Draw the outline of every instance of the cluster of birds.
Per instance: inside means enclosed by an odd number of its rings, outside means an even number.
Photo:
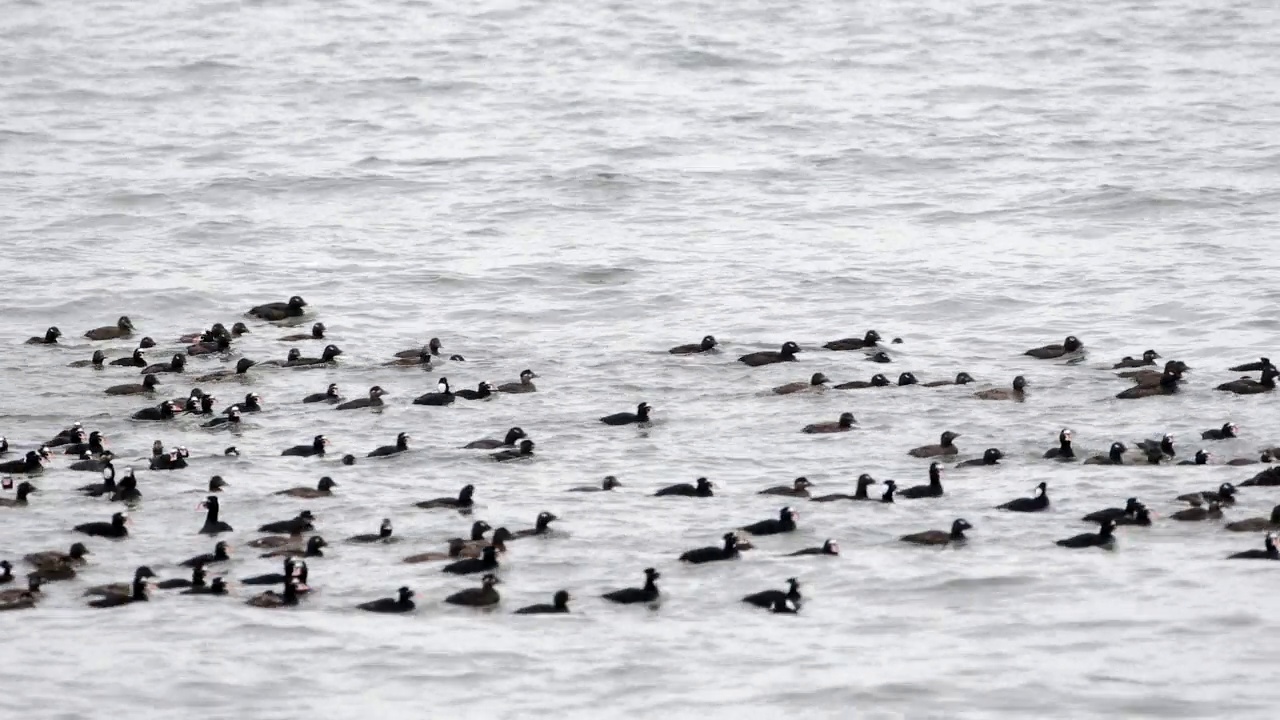
[[[0,508],[19,509],[29,505],[43,471],[52,464],[55,450],[73,458],[68,469],[101,473],[103,481],[76,487],[75,492],[125,505],[108,520],[78,524],[71,531],[83,536],[122,540],[129,538],[130,514],[143,497],[132,467],[117,475],[115,455],[101,430],[87,431],[78,421],[34,448],[0,464],[5,490],[14,490],[13,498],[0,498]],[[488,608],[499,604],[499,573],[508,543],[531,537],[552,537],[556,514],[542,511],[531,528],[513,531],[476,520],[468,537],[451,539],[445,548],[404,556],[405,564],[441,563],[444,574],[479,576],[480,584],[443,598],[449,604]],[[252,607],[275,608],[295,606],[310,592],[308,560],[323,557],[328,543],[317,533],[315,514],[306,509],[291,518],[263,524],[248,545],[282,561],[281,571],[240,579],[244,586],[280,586],[245,599]],[[252,330],[242,321],[177,338],[186,348],[163,363],[150,363],[143,353],[157,344],[147,337],[127,356],[109,361],[102,349],[71,367],[138,367],[143,382],[110,386],[104,392],[114,396],[155,396],[163,378],[187,378],[187,357],[209,356],[231,362],[234,342]],[[231,545],[218,540],[212,551],[180,562],[191,576],[158,581],[150,565],[137,567],[131,581],[95,586],[84,591],[92,608],[111,608],[149,600],[154,589],[209,596],[232,596],[231,582],[213,571],[231,560]],[[759,493],[818,502],[891,502],[943,497],[943,461],[959,454],[958,433],[943,431],[937,443],[911,449],[911,457],[930,459],[929,483],[903,488],[886,479],[881,495],[868,492],[877,481],[865,473],[858,478],[854,492],[814,496],[807,477]],[[82,541],[68,549],[27,553],[27,586],[0,591],[0,612],[37,607],[47,584],[74,579],[92,553]],[[216,413],[214,396],[196,387],[183,397],[144,407],[130,415],[133,421],[164,423],[185,415],[202,418],[201,427],[213,430],[235,428],[247,414],[265,411],[256,392]],[[1182,465],[1207,465],[1213,456],[1200,449],[1191,460],[1179,460],[1172,435],[1136,443],[1137,460],[1124,442],[1114,442],[1107,454],[1081,458],[1075,453],[1072,430],[1063,428],[1044,460],[1110,465],[1176,463]],[[1173,359],[1158,369],[1159,353],[1149,349],[1138,358],[1126,357],[1112,367],[1133,384],[1116,397],[1135,399],[1178,393],[1190,367]],[[735,559],[754,548],[751,538],[795,532],[799,513],[787,505],[775,516],[724,533],[721,544],[688,550],[678,560],[694,565]],[[1082,517],[1099,529],[1056,541],[1065,548],[1114,547],[1116,526],[1152,524],[1151,511],[1136,497]],[[967,371],[951,379],[920,383],[912,372],[903,372],[893,384],[884,374],[832,385],[824,373],[771,389],[777,395],[915,385],[923,387],[962,386],[975,382]],[[255,361],[241,357],[230,366],[195,377],[201,385],[239,380],[266,367],[305,369],[336,367],[343,350],[329,343],[318,357],[306,357],[295,348],[282,360]],[[458,401],[483,401],[498,393],[537,393],[534,371],[524,370],[516,382],[456,390],[442,377],[435,390],[413,399],[413,405],[446,406]],[[1219,487],[1177,496],[1190,506],[1171,515],[1175,521],[1217,520],[1236,500],[1237,486],[1223,482]],[[1230,558],[1280,560],[1276,539],[1280,526],[1280,504],[1267,516],[1226,523],[1226,530],[1264,532],[1263,547],[1235,553]],[[495,462],[521,461],[533,457],[535,445],[522,428],[512,427],[501,438],[483,438],[465,445],[466,449],[491,450]],[[1249,395],[1272,392],[1279,372],[1267,358],[1230,368],[1235,372],[1260,372],[1260,378],[1244,377],[1218,384],[1218,391]],[[742,601],[778,614],[795,614],[801,606],[800,582],[788,577],[786,587],[749,594]],[[466,362],[460,355],[443,356],[441,342],[433,337],[424,346],[397,352],[385,365],[430,370],[442,362]],[[326,403],[339,410],[379,409],[388,392],[376,384],[361,398],[345,400],[334,383],[322,391],[300,398],[301,403]],[[230,484],[217,474],[209,480],[200,535],[215,536],[234,530],[221,516],[220,492]],[[604,593],[602,599],[619,605],[659,603],[659,570],[648,567],[642,585]],[[263,323],[295,323],[306,314],[307,303],[297,297],[249,309],[248,317]],[[932,529],[900,536],[904,543],[933,546],[959,545],[973,527],[963,518],[956,518],[947,530]],[[863,351],[870,362],[894,362],[875,330],[824,345],[830,351]],[[1084,345],[1075,337],[1026,351],[1030,358],[1077,364],[1084,359]],[[421,509],[470,514],[475,506],[475,486],[467,484],[454,495],[415,503]],[[401,586],[394,595],[358,604],[358,609],[382,614],[414,611],[415,590]],[[187,468],[190,452],[184,447],[167,449],[157,440],[147,464],[152,472]],[[737,359],[748,367],[795,362],[802,348],[789,341],[777,351],[752,352]],[[1008,512],[1040,512],[1050,507],[1048,485],[1041,481],[1032,497],[1018,497],[997,507]],[[706,477],[657,489],[655,496],[713,497],[716,486]],[[1030,384],[1019,374],[1008,387],[974,392],[980,400],[1022,402]],[[305,500],[332,496],[338,483],[326,475],[314,487],[292,487],[274,494]],[[115,324],[83,333],[90,342],[132,338],[136,328],[127,316]],[[800,429],[805,434],[847,433],[858,425],[853,413],[843,412],[835,421],[811,423]],[[607,426],[646,425],[654,408],[641,402],[633,412],[621,412],[598,418]],[[570,592],[554,592],[552,602],[519,608],[517,614],[569,613]],[[326,456],[330,440],[318,434],[311,441],[283,450],[282,456]],[[378,532],[348,537],[347,543],[397,543],[390,519],[382,520]],[[408,451],[411,437],[402,431],[393,443],[373,449],[366,457],[389,457]],[[670,348],[671,355],[718,353],[719,343],[709,335],[702,342]],[[1280,467],[1267,467],[1239,487],[1280,485]],[[790,552],[791,556],[839,556],[838,542],[829,538],[821,545]],[[998,465],[1005,455],[997,448],[986,448],[980,457],[958,463],[958,467]],[[1238,438],[1239,426],[1230,422],[1202,432],[1204,441]],[[1229,465],[1270,464],[1280,453],[1280,448],[1263,448],[1258,457],[1231,459]],[[308,333],[280,337],[287,342],[326,341],[325,324],[316,322]],[[569,488],[573,492],[609,492],[622,485],[613,475],[598,484]],[[27,344],[59,346],[60,330],[53,326]],[[0,559],[0,585],[15,582],[13,562]],[[0,455],[12,454],[8,441],[0,437]],[[355,464],[358,458],[348,453],[342,463]],[[222,454],[239,455],[233,445]]]

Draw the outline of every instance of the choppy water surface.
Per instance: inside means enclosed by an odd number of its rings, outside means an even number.
[[[1202,430],[1234,419],[1246,437],[1213,447],[1225,459],[1277,444],[1273,398],[1214,394],[1227,366],[1275,350],[1275,234],[1280,180],[1280,11],[1274,3],[751,2],[745,3],[364,2],[4,3],[0,15],[0,247],[6,270],[0,300],[0,432],[23,449],[79,418],[128,457],[142,457],[153,439],[193,448],[192,469],[140,475],[145,499],[128,542],[99,542],[83,580],[54,586],[39,610],[0,617],[8,672],[0,712],[32,718],[163,717],[690,717],[1252,717],[1274,707],[1276,575],[1269,566],[1220,559],[1261,539],[1193,523],[1123,530],[1117,553],[1060,551],[1051,540],[1087,530],[1076,518],[1135,494],[1166,515],[1176,494],[1250,476],[1250,468],[1085,468],[1038,461],[1064,425],[1089,452],[1172,430],[1190,455]],[[347,353],[338,371],[260,373],[249,385],[269,407],[234,441],[185,421],[158,429],[124,419],[143,402],[100,395],[133,373],[65,368],[92,351],[78,334],[127,312],[143,332],[165,342],[296,292]],[[125,578],[142,561],[171,576],[174,562],[210,548],[194,507],[214,472],[233,483],[222,502],[241,544],[261,522],[292,516],[301,504],[268,493],[333,475],[341,495],[312,504],[330,541],[395,520],[401,545],[343,547],[310,564],[317,592],[291,613],[169,596],[119,611],[87,611],[77,588]],[[1002,469],[949,472],[945,499],[870,506],[800,504],[802,529],[731,564],[684,569],[674,558],[781,506],[755,491],[805,474],[824,492],[846,491],[860,472],[916,485],[928,464],[905,454],[951,428],[968,458],[993,445],[1010,456]],[[518,528],[551,509],[566,537],[513,544],[501,589],[507,611],[568,587],[578,598],[572,618],[530,619],[449,609],[439,599],[472,583],[397,560],[463,532],[471,519],[414,510],[409,504],[477,484],[481,519]],[[1026,404],[976,402],[965,389],[896,389],[782,398],[761,391],[821,370],[841,382],[886,369],[819,345],[872,328],[904,339],[888,369],[935,380],[967,369],[988,388],[1025,372],[1034,386]],[[104,504],[64,492],[89,476],[48,471],[32,508],[1,513],[0,558],[68,545],[71,525],[109,516]],[[1109,363],[1153,347],[1196,368],[1182,396],[1120,404]],[[407,405],[444,373],[457,385],[513,380],[527,366],[540,373],[540,393],[442,409]],[[406,430],[417,438],[414,454],[355,466],[277,456],[322,431],[340,452],[363,454]],[[536,462],[496,466],[456,447],[518,423],[539,443]],[[376,382],[394,393],[385,413],[337,413],[296,402],[333,380],[354,395]],[[469,361],[431,374],[377,367],[390,353],[437,335]],[[810,598],[801,617],[780,618],[742,608],[736,598],[795,575]],[[658,612],[605,606],[594,595],[637,582],[645,565],[660,567],[666,603]],[[975,526],[968,548],[941,552],[901,545],[898,534],[945,526],[961,515]],[[412,618],[364,616],[349,608],[404,584],[419,590],[420,611]],[[1091,350],[1081,367],[1030,361],[1021,350],[1077,333]],[[988,508],[1048,481],[1055,507],[1040,516],[1006,516]],[[732,358],[790,340],[806,348],[799,364],[747,370]],[[707,502],[647,498],[658,485],[711,476],[721,495]],[[257,324],[236,350],[256,360],[284,356],[283,330]],[[594,420],[646,399],[659,409],[651,429],[605,428]],[[846,436],[804,437],[797,429],[851,409],[862,427]],[[726,347],[717,357],[673,358],[663,351],[712,332]],[[839,561],[779,557],[828,536],[843,543]],[[1230,516],[1264,515],[1280,496],[1256,488]],[[612,495],[563,494],[612,472],[626,485]],[[64,348],[19,346],[52,323],[68,333]],[[238,578],[276,567],[244,552],[228,574]],[[215,457],[233,441],[243,458]]]

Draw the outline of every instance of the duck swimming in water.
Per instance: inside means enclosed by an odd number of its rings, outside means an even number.
[[[1062,357],[1069,354],[1077,352],[1083,348],[1083,344],[1074,336],[1067,336],[1061,344],[1051,344],[1027,350],[1024,355],[1039,359],[1054,359]]]
[[[826,434],[846,432],[852,430],[856,421],[852,413],[846,412],[841,414],[836,422],[816,423],[807,425],[802,428],[802,432],[806,434]]]
[[[710,335],[706,335],[700,343],[681,345],[674,347],[669,350],[669,354],[678,355],[698,354],[713,351],[718,345],[717,339]]]
[[[796,356],[801,350],[796,343],[788,341],[782,345],[780,351],[762,351],[741,356],[738,361],[751,367],[758,367],[776,363],[796,361]]]

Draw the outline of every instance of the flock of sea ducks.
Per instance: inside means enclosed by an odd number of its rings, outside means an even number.
[[[143,497],[131,467],[118,476],[113,453],[100,430],[88,431],[78,422],[31,450],[14,450],[0,437],[0,476],[13,497],[0,498],[7,523],[41,491],[36,482],[57,453],[71,458],[70,470],[102,473],[102,481],[79,486],[73,491],[123,506],[108,519],[73,526],[76,536],[126,541],[131,521],[128,513]],[[490,609],[500,604],[500,572],[508,544],[524,538],[553,537],[554,513],[541,512],[532,528],[513,531],[476,520],[468,537],[451,539],[446,546],[403,557],[403,563],[437,563],[445,574],[479,576],[479,585],[445,596],[444,603]],[[305,509],[292,518],[264,524],[248,545],[281,562],[280,571],[239,579],[243,586],[277,586],[246,598],[247,605],[263,608],[297,607],[310,591],[308,560],[323,557],[328,543],[316,531],[314,513]],[[155,397],[163,378],[187,377],[187,358],[206,357],[231,362],[235,339],[253,331],[242,321],[177,338],[186,348],[165,362],[152,364],[143,353],[157,344],[146,336],[129,355],[110,360],[102,349],[70,366],[137,368],[143,382],[108,386],[107,395]],[[132,580],[83,589],[91,608],[113,608],[151,600],[155,589],[209,597],[233,596],[232,585],[217,569],[231,560],[229,543],[217,540],[212,551],[180,562],[191,575],[158,581],[149,565],[136,568]],[[902,488],[885,479],[883,493],[868,493],[877,480],[863,473],[853,492],[812,496],[807,478],[761,490],[759,494],[819,502],[891,502],[943,497],[942,463],[959,454],[956,432],[944,431],[938,443],[911,449],[911,457],[931,459],[928,484]],[[16,581],[14,561],[0,558],[0,585],[20,585],[0,590],[0,612],[36,608],[51,583],[73,580],[95,552],[77,540],[68,549],[31,552],[21,559],[28,568],[25,585]],[[1205,449],[1179,461],[1172,436],[1142,441],[1134,449],[1115,441],[1105,455],[1078,458],[1068,428],[1042,456],[1048,461],[1107,465],[1175,463],[1181,465],[1208,465],[1213,458]],[[164,423],[187,414],[202,418],[201,427],[214,429],[237,426],[245,414],[264,411],[260,397],[254,393],[216,413],[213,395],[196,388],[184,397],[143,407],[131,416],[134,421]],[[1178,393],[1189,366],[1175,359],[1158,366],[1159,353],[1149,349],[1139,357],[1125,357],[1112,368],[1133,384],[1115,397],[1134,399]],[[691,565],[732,560],[753,549],[751,538],[796,531],[797,512],[787,505],[775,516],[724,533],[722,544],[686,551],[678,559]],[[1056,541],[1063,548],[1113,548],[1117,525],[1151,526],[1151,512],[1137,497],[1082,517],[1099,529]],[[779,395],[836,390],[865,390],[893,385],[931,387],[966,385],[975,381],[966,371],[952,379],[922,383],[906,371],[893,381],[879,372],[867,380],[832,384],[823,373],[771,389]],[[228,367],[194,377],[199,384],[233,381],[268,368],[334,368],[343,351],[328,343],[318,357],[307,357],[294,348],[284,360],[257,362],[241,357]],[[535,372],[524,370],[517,381],[497,386],[482,381],[475,389],[455,389],[442,377],[435,390],[413,399],[415,405],[445,407],[459,401],[483,401],[497,393],[536,393]],[[1170,515],[1174,521],[1215,521],[1236,501],[1237,486],[1223,482],[1219,487],[1177,496],[1189,506]],[[1231,554],[1229,558],[1279,560],[1280,507],[1268,516],[1225,522],[1225,530],[1264,533],[1262,547]],[[535,443],[517,426],[498,438],[477,439],[465,448],[490,451],[495,462],[518,462],[534,455]],[[1217,385],[1219,391],[1245,395],[1272,393],[1279,373],[1268,358],[1231,367],[1232,372],[1259,372],[1259,378],[1241,377]],[[797,614],[803,602],[798,580],[789,577],[785,589],[768,589],[742,597],[743,602],[779,614]],[[307,303],[298,297],[250,308],[246,317],[267,327],[296,325],[306,314]],[[657,568],[643,569],[644,584],[604,593],[602,599],[615,604],[656,606],[662,598]],[[465,361],[460,355],[443,356],[441,342],[433,337],[424,346],[397,352],[386,365],[433,370],[437,363]],[[387,392],[374,385],[364,397],[346,401],[334,384],[298,400],[303,403],[327,403],[339,410],[379,409]],[[961,546],[971,525],[959,517],[949,527],[902,535],[901,542],[926,546]],[[824,344],[829,351],[860,351],[876,364],[893,362],[878,331]],[[196,532],[210,537],[234,531],[221,517],[219,494],[229,483],[216,475],[208,482],[204,524]],[[1072,335],[1062,342],[1025,351],[1029,358],[1079,364],[1085,345]],[[456,495],[417,502],[417,509],[470,515],[476,487],[466,484]],[[357,609],[378,613],[414,612],[414,589],[402,587],[394,595],[358,604]],[[748,367],[795,362],[802,348],[788,341],[777,351],[752,352],[737,359]],[[185,468],[190,454],[184,447],[167,449],[156,440],[148,466],[152,472]],[[714,496],[714,485],[707,477],[658,489],[656,496],[702,498]],[[1034,496],[1015,498],[997,508],[1021,514],[1046,510],[1050,505],[1047,484],[1041,481]],[[1008,387],[975,391],[977,400],[1022,402],[1029,384],[1021,374]],[[83,334],[91,342],[132,339],[136,328],[127,316],[115,323]],[[274,494],[304,500],[331,497],[338,483],[326,475],[313,487],[293,487]],[[603,426],[647,425],[653,408],[641,402],[634,411],[600,417]],[[516,614],[569,613],[570,592],[556,590],[551,602],[518,608]],[[803,434],[851,432],[858,421],[847,411],[833,421],[805,425]],[[383,519],[378,532],[349,537],[346,543],[397,543],[390,519]],[[329,442],[319,434],[310,442],[283,450],[284,456],[325,456]],[[670,348],[672,356],[719,353],[719,342],[707,335],[701,342]],[[1260,449],[1258,456],[1226,460],[1227,465],[1270,465],[1280,454],[1279,447]],[[1238,486],[1280,486],[1280,466],[1271,466]],[[372,450],[367,457],[388,457],[409,450],[409,435],[401,432],[394,443]],[[829,539],[819,546],[793,551],[790,556],[839,556],[838,543]],[[1240,427],[1229,422],[1201,433],[1204,441],[1237,438]],[[281,336],[287,342],[327,341],[325,324],[316,322],[309,333]],[[980,457],[958,463],[960,467],[998,465],[1004,454],[990,447]],[[600,483],[570,488],[570,492],[608,492],[622,485],[613,475]],[[58,347],[61,331],[54,326],[26,343]],[[341,462],[353,466],[358,458],[345,454]],[[236,447],[227,447],[224,455],[239,455]]]

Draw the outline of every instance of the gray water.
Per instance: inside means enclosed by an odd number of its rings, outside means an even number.
[[[193,449],[189,470],[139,474],[145,498],[126,542],[90,541],[95,556],[78,580],[50,587],[38,610],[0,615],[6,670],[0,717],[556,717],[1261,717],[1276,704],[1272,567],[1221,559],[1262,539],[1191,522],[1122,529],[1116,553],[1061,550],[1051,541],[1088,530],[1078,516],[1137,494],[1163,517],[1179,493],[1247,479],[1257,468],[1085,467],[1039,461],[1065,425],[1087,452],[1172,431],[1189,457],[1202,430],[1234,419],[1245,437],[1212,445],[1219,462],[1277,444],[1273,397],[1216,394],[1229,366],[1275,350],[1274,230],[1280,205],[1280,7],[1264,0],[1228,3],[794,2],[600,4],[559,2],[6,2],[0,6],[0,259],[0,432],[24,450],[78,419],[107,433],[116,452],[140,460],[154,439]],[[234,439],[183,421],[158,428],[126,420],[144,401],[100,394],[135,373],[65,368],[93,350],[79,335],[126,312],[167,358],[177,337],[297,293],[321,322],[346,353],[337,370],[256,372],[248,385],[215,389],[224,404],[256,390],[268,408]],[[329,474],[342,485],[336,498],[310,502],[332,552],[311,564],[312,595],[291,612],[171,595],[112,612],[83,607],[85,584],[125,580],[140,562],[174,577],[176,561],[211,548],[195,506],[213,473],[232,482],[222,501],[240,551],[229,578],[275,570],[243,544],[260,523],[292,516],[304,503],[269,494]],[[675,558],[783,505],[755,492],[805,474],[824,492],[848,491],[859,472],[920,484],[928,464],[905,454],[949,428],[961,432],[962,460],[997,445],[1009,456],[1002,468],[949,471],[945,499],[863,507],[796,502],[802,528],[730,563],[686,568]],[[466,531],[472,519],[410,505],[476,483],[479,519],[527,528],[540,510],[556,512],[563,537],[515,542],[503,568],[501,613],[446,607],[443,596],[476,583],[398,561]],[[108,519],[108,505],[66,491],[93,478],[58,459],[30,508],[0,511],[0,558],[69,545],[74,523]],[[911,388],[774,397],[767,388],[821,371],[842,382],[882,370],[940,380],[964,369],[992,388],[1023,372],[1033,384],[1026,404],[981,403],[965,388]],[[1152,347],[1195,368],[1182,395],[1123,403],[1109,364]],[[457,386],[511,381],[527,366],[540,374],[538,393],[433,409],[408,405],[444,374]],[[380,462],[280,458],[280,450],[326,432],[336,451],[363,454],[406,430],[416,437],[414,453]],[[459,445],[521,424],[539,444],[535,461],[498,465]],[[383,413],[341,413],[297,402],[335,381],[352,397],[376,382],[393,393]],[[393,352],[437,336],[468,360],[430,373],[378,367]],[[808,600],[797,618],[748,610],[737,598],[798,576]],[[819,346],[869,329],[904,338],[888,367]],[[664,572],[660,611],[606,606],[599,593],[639,583],[648,564]],[[967,548],[937,552],[895,540],[964,516],[976,527]],[[351,608],[404,584],[419,591],[413,617],[368,616]],[[1020,355],[1071,333],[1084,339],[1089,360],[1072,367]],[[732,359],[790,339],[806,348],[799,363],[749,370]],[[283,330],[257,322],[235,350],[257,360],[284,356]],[[516,618],[508,612],[565,587],[576,596],[570,618]],[[1012,516],[989,509],[1048,481],[1054,507],[1042,515]],[[705,475],[721,486],[715,500],[652,499],[653,489]],[[652,428],[606,428],[595,420],[646,400],[657,408]],[[354,548],[339,539],[394,520],[400,545]],[[857,432],[818,438],[797,430],[849,410],[859,417]],[[677,359],[664,351],[713,332],[724,353]],[[1229,518],[1264,515],[1280,497],[1250,488]],[[829,536],[842,542],[840,559],[780,557]],[[609,473],[625,484],[612,495],[561,492]],[[53,323],[67,334],[60,349],[19,345]],[[100,344],[123,356],[130,341]]]

